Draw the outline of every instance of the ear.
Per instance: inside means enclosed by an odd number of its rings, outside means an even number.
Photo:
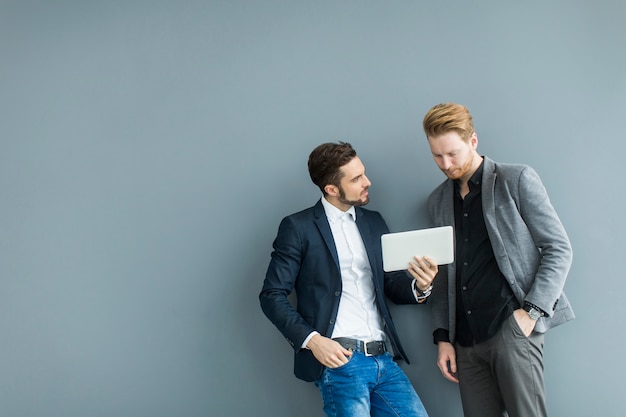
[[[476,132],[474,132],[470,137],[470,143],[472,147],[474,150],[477,149],[478,143],[478,137]]]
[[[331,184],[327,184],[324,188],[324,190],[328,195],[333,196],[337,196],[339,195],[338,191],[338,187],[335,187],[337,186]]]

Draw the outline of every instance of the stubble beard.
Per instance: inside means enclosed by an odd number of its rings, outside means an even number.
[[[454,180],[460,180],[470,173],[474,162],[475,154],[471,156],[466,163],[454,170],[458,174],[453,175],[447,170],[441,170],[449,179]]]
[[[338,200],[343,204],[344,204],[352,206],[364,206],[368,204],[369,202],[369,196],[365,197],[364,199],[356,200],[350,200],[346,199],[344,190],[340,187],[339,192]],[[368,189],[364,190],[367,191]]]

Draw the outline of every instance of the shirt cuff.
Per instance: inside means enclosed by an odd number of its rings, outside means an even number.
[[[314,331],[310,333],[304,341],[301,346],[301,349],[308,349],[307,346],[308,343],[312,337],[319,334],[319,332],[315,331]]]
[[[438,344],[440,342],[446,342],[450,343],[449,335],[449,331],[445,329],[441,328],[439,328],[433,332],[433,338],[434,344]]]
[[[411,289],[415,298],[416,301],[419,301],[419,294],[416,289],[416,281],[414,278],[411,282]]]

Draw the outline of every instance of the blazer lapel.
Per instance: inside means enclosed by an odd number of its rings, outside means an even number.
[[[488,158],[484,156],[484,167],[481,191],[483,195],[483,215],[489,238],[496,254],[496,256],[500,253],[505,253],[504,244],[498,228],[497,222],[495,198],[495,189],[497,176],[496,171],[496,166],[494,162]],[[501,259],[497,259],[498,263],[500,263]],[[503,270],[502,265],[499,269]]]
[[[448,179],[442,193],[443,197],[441,202],[442,206],[440,212],[443,213],[442,225],[451,225],[455,226],[454,205],[455,194],[454,196],[455,189],[454,182]]]
[[[370,265],[371,270],[374,277],[374,281],[375,285],[378,285],[382,277],[380,274],[381,269],[376,265],[381,265],[382,261],[379,257],[379,252],[378,248],[380,243],[378,234],[374,234],[366,217],[367,213],[359,207],[355,207],[357,217],[356,222],[358,229],[364,244]]]
[[[492,161],[486,157],[484,157],[483,175],[481,189],[483,201],[483,209],[485,220],[491,219],[495,218],[494,189],[496,177],[495,167]]]
[[[340,268],[337,251],[336,247],[327,217],[323,206],[320,199],[314,207],[314,222],[321,234],[323,239],[331,254],[336,266],[338,271],[340,271]]]

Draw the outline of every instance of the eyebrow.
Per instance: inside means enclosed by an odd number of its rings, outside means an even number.
[[[459,151],[458,149],[454,149],[447,152],[441,153],[434,152],[430,152],[435,156],[450,155],[452,154],[460,152]]]

